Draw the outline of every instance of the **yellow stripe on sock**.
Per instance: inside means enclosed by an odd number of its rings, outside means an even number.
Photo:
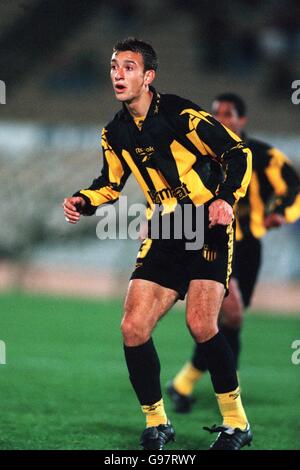
[[[168,420],[165,412],[163,399],[161,399],[161,400],[152,405],[144,405],[141,407],[143,412],[146,416],[146,427],[158,426],[161,424],[167,424]]]
[[[192,394],[194,387],[197,382],[202,376],[203,372],[193,366],[191,362],[188,362],[179,372],[175,377],[173,381],[173,386],[177,392],[183,395],[187,396]]]
[[[240,393],[240,389],[238,386],[236,389],[228,393],[216,394],[221,415],[223,416],[223,425],[228,426],[232,428],[239,428],[243,431],[247,426],[248,422],[242,403]]]

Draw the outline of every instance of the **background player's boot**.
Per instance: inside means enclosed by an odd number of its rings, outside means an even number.
[[[210,450],[239,450],[246,445],[250,446],[252,439],[252,434],[249,423],[247,427],[243,432],[241,429],[237,428],[234,429],[223,426],[217,426],[215,425],[210,428],[206,427],[202,428],[212,433],[217,432],[219,433],[216,440],[210,445]]]
[[[170,422],[166,424],[162,424],[158,426],[149,427],[144,430],[141,436],[140,443],[144,450],[162,450],[164,447],[164,445],[171,441],[175,441],[175,432]]]
[[[192,408],[192,405],[196,402],[195,398],[191,395],[183,395],[178,392],[177,391],[173,386],[173,382],[169,382],[167,385],[166,390],[169,397],[173,403],[174,405],[174,411],[178,413],[187,413],[191,412]]]

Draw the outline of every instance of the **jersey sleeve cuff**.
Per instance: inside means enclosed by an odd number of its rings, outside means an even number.
[[[80,197],[84,199],[86,203],[82,210],[82,214],[85,215],[89,216],[94,214],[97,208],[97,207],[92,205],[90,200],[87,196],[83,194],[79,191],[73,194],[73,197]]]
[[[224,200],[228,203],[233,207],[236,201],[234,196],[231,192],[226,190],[227,189],[220,189],[220,190],[216,196],[215,199],[220,199]]]

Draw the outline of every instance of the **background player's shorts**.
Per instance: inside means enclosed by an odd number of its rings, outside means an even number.
[[[235,249],[232,278],[233,277],[238,280],[238,282],[242,297],[244,306],[249,307],[258,276],[261,263],[261,241],[250,235],[244,238],[240,241],[237,241],[235,245]]]
[[[204,238],[204,244],[202,248],[197,250],[186,250],[186,239],[179,240],[147,239],[143,241],[137,256],[136,265],[135,269],[132,274],[131,279],[142,279],[151,281],[163,286],[177,291],[180,299],[184,299],[190,281],[194,279],[201,279],[214,280],[223,284],[227,293],[230,276],[232,271],[233,248],[234,242],[234,231],[233,224],[226,226],[219,225],[209,229],[207,220],[206,219]]]

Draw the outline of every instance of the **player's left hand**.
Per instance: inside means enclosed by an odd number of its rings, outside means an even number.
[[[283,215],[276,213],[271,213],[265,217],[264,224],[267,229],[269,229],[279,227],[285,224],[285,218]]]
[[[230,204],[226,202],[227,201],[220,199],[218,199],[214,201],[209,205],[209,223],[210,221],[209,228],[215,227],[213,226],[217,225],[229,225],[232,221],[234,216],[233,213],[233,209]]]

